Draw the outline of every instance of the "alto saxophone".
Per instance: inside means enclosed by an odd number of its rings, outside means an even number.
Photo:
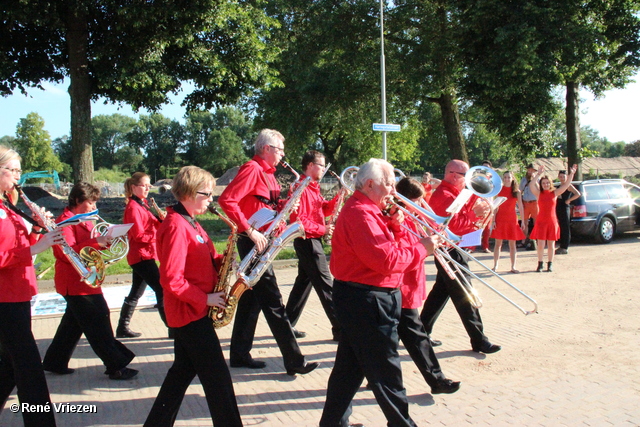
[[[153,197],[149,197],[149,206],[151,211],[157,216],[160,221],[164,220],[166,216],[166,211],[160,208]]]
[[[234,315],[239,300],[241,296],[248,288],[244,282],[240,280],[236,281],[232,287],[230,279],[234,271],[237,255],[236,244],[238,236],[236,224],[228,218],[220,213],[214,206],[208,205],[208,211],[216,215],[229,226],[231,231],[228,240],[221,264],[218,276],[218,280],[214,288],[214,292],[224,292],[224,308],[214,306],[210,307],[208,315],[212,320],[213,324],[216,329],[226,326],[230,323]]]
[[[99,287],[103,282],[105,275],[105,264],[99,251],[92,247],[85,247],[78,254],[63,238],[63,243],[59,244],[64,254],[80,276],[82,281],[88,285],[95,288]],[[52,231],[58,227],[52,217],[45,214],[40,206],[33,202],[26,196],[21,187],[16,185],[16,188],[19,192],[25,204],[40,221],[48,232]]]

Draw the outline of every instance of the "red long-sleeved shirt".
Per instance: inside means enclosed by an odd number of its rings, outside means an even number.
[[[22,218],[7,207],[0,198],[0,246],[0,302],[29,302],[33,296],[37,294],[37,282],[33,265],[30,246],[36,239],[30,237],[29,232]]]
[[[236,176],[219,197],[218,203],[225,213],[238,227],[238,232],[245,232],[249,227],[248,220],[255,212],[264,207],[275,208],[266,204],[255,196],[259,196],[264,199],[277,201],[280,193],[280,187],[274,175],[275,167],[268,165],[260,156],[254,156],[250,161],[241,166]]]
[[[331,273],[338,280],[355,282],[367,285],[389,288],[398,288],[402,283],[404,272],[419,268],[427,255],[427,250],[421,244],[410,247],[402,247],[399,243],[405,232],[392,230],[389,217],[383,215],[379,207],[372,202],[365,194],[356,190],[343,207],[337,221],[332,240],[332,252],[330,264]]]
[[[69,260],[65,255],[61,247],[57,245],[53,247],[53,252],[56,259],[54,281],[57,292],[62,295],[89,295],[102,293],[101,287],[92,287],[83,282],[80,276]],[[91,231],[94,226],[92,222],[88,221],[75,225],[64,227],[62,232],[67,243],[78,254],[82,248],[89,246],[99,249],[100,245],[97,242],[96,238],[91,238]],[[57,224],[75,215],[67,206],[61,215],[56,220]]]
[[[217,254],[212,242],[203,228],[197,222],[193,221],[193,225],[171,207],[167,209],[167,215],[159,227],[157,235],[157,246],[160,263],[160,281],[164,291],[164,305],[168,326],[173,327],[182,327],[207,315],[209,307],[207,305],[207,294],[212,293],[218,277],[217,269],[222,259],[222,255]]]
[[[326,233],[325,218],[331,214],[334,208],[336,201],[335,197],[330,201],[325,200],[321,194],[318,181],[312,181],[302,193],[299,206],[296,212],[291,213],[290,218],[290,222],[299,221],[303,225],[305,232],[306,238],[320,238]],[[306,175],[302,175],[300,179],[302,180],[306,179]]]
[[[405,272],[401,287],[402,299],[402,308],[409,309],[414,309],[422,307],[423,303],[426,298],[426,275],[423,263],[419,267],[413,270],[408,270]],[[400,241],[400,245],[404,247],[412,247],[416,245],[421,245],[418,237],[410,233],[406,232]],[[417,226],[411,221],[405,220],[405,224],[415,232],[417,232]]]
[[[475,231],[476,229],[475,223],[479,219],[473,211],[473,207],[478,197],[474,194],[456,215],[449,221],[449,229],[455,234],[459,236]],[[461,190],[457,189],[455,186],[448,182],[443,180],[433,193],[429,202],[429,205],[438,216],[449,216],[446,210],[459,194]]]
[[[125,208],[123,219],[123,224],[134,224],[128,231],[129,249],[127,256],[127,262],[131,265],[147,260],[153,259],[157,259],[156,240],[156,235],[160,222],[150,211],[148,207],[147,201],[136,198],[132,198],[128,202]]]

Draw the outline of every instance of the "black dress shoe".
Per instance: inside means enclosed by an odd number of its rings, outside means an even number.
[[[453,381],[449,379],[442,379],[437,381],[436,385],[431,387],[431,394],[449,394],[454,393],[459,390],[460,386],[460,382],[456,381]]]
[[[429,340],[432,347],[442,346],[442,341],[433,339],[429,337]]]
[[[304,338],[307,336],[306,332],[300,331],[299,332],[296,328],[292,328],[295,338]]]
[[[119,370],[112,372],[108,374],[109,378],[109,379],[116,380],[125,380],[130,379],[137,375],[139,372],[138,370],[132,369],[126,367]]]
[[[262,369],[266,367],[266,363],[262,361],[255,360],[249,355],[241,359],[237,359],[231,358],[230,363],[230,367],[236,368],[245,367],[251,369]]]
[[[53,373],[60,375],[66,375],[71,374],[75,372],[75,369],[70,368],[66,367],[67,368],[59,369],[51,369],[43,368],[45,371]]]
[[[475,352],[488,354],[495,353],[501,350],[501,346],[493,344],[489,342],[485,342],[480,345],[481,346],[475,347],[473,349],[474,353]]]
[[[308,373],[312,371],[318,367],[320,363],[316,362],[312,362],[310,363],[306,363],[302,366],[289,369],[287,369],[287,375],[293,376],[297,374],[303,375]]]

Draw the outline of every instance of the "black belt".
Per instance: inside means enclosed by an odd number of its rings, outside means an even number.
[[[355,282],[338,280],[339,279],[335,279],[335,282],[343,285],[355,288],[360,289],[376,292],[391,293],[398,290],[398,288],[381,287],[377,286],[368,285]]]

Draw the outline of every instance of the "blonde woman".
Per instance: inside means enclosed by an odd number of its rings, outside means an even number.
[[[524,221],[519,224],[516,212],[517,205],[519,212],[524,212],[521,194],[512,171],[506,171],[503,175],[503,188],[497,196],[506,198],[506,201],[501,204],[495,216],[495,225],[490,237],[495,239],[494,252],[494,263],[493,270],[497,271],[503,239],[508,241],[511,265],[510,273],[519,273],[516,267],[517,255],[517,249],[516,245],[517,241],[525,238],[523,230],[524,228]]]

